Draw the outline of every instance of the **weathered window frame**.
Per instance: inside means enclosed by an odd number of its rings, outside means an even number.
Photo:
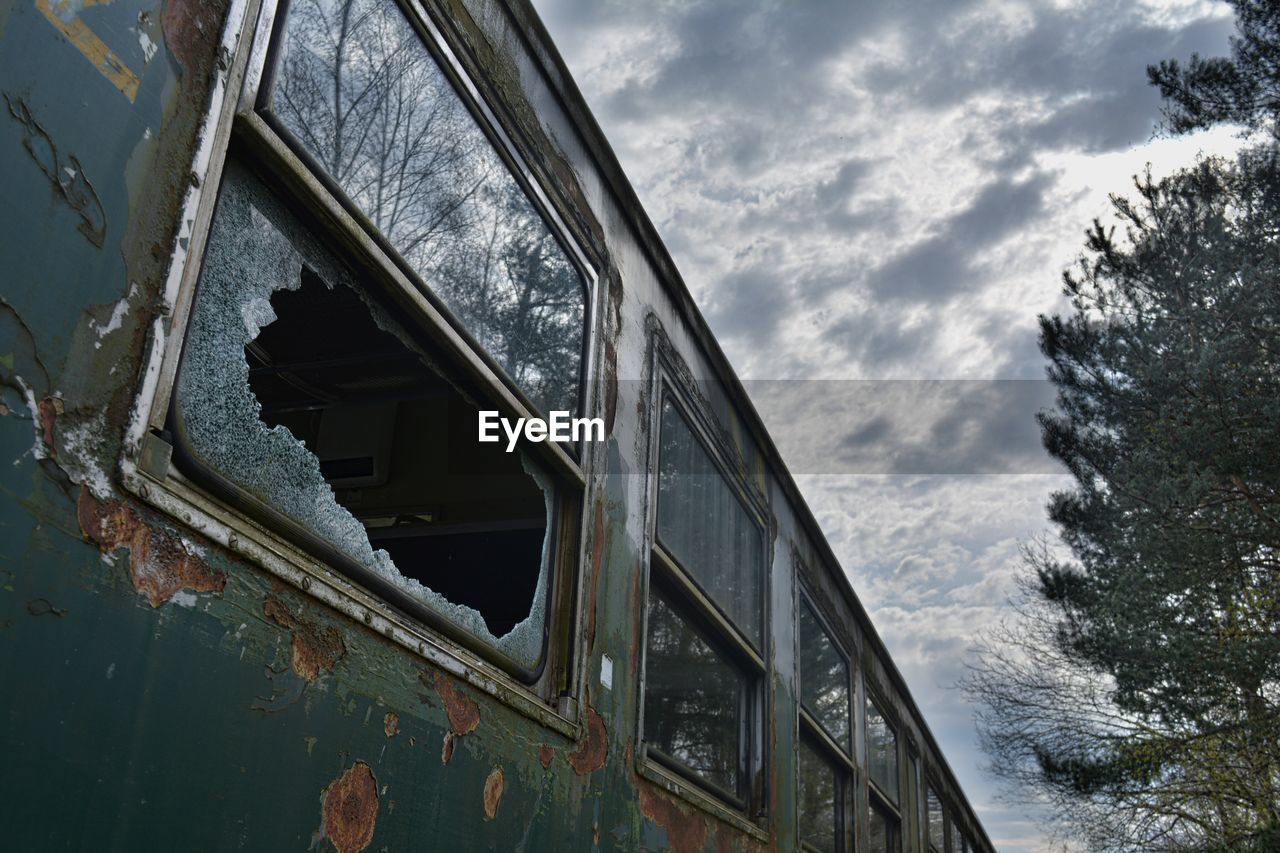
[[[947,840],[948,810],[935,782],[926,773],[925,780],[925,841],[926,849],[932,853],[947,853],[949,846]],[[940,838],[934,838],[932,820],[935,810],[939,819]],[[930,806],[934,801],[937,805],[936,810]]]
[[[867,824],[870,825],[872,811],[879,811],[888,823],[891,835],[896,834],[898,851],[903,850],[903,841],[908,837],[905,824],[902,792],[904,776],[903,771],[903,731],[898,721],[884,710],[889,704],[865,681],[865,693],[861,717],[863,728],[863,738],[866,745],[867,769],[866,777],[868,797]],[[874,707],[886,726],[894,735],[895,782],[897,790],[887,792],[874,777],[871,768],[871,741],[867,709]]]
[[[838,640],[830,622],[805,583],[800,580],[800,565],[797,559],[794,571],[796,594],[794,647],[798,675],[796,695],[798,741],[806,741],[823,756],[836,772],[839,789],[837,816],[837,849],[845,850],[852,846],[857,827],[852,799],[858,783],[858,766],[852,752],[859,716],[856,712],[857,692],[857,674],[852,657]],[[802,681],[804,677],[800,647],[800,611],[808,607],[835,650],[844,660],[846,666],[849,709],[849,744],[840,745],[804,704]],[[805,850],[814,850],[802,840],[798,838],[798,846]],[[797,797],[799,793],[799,782],[797,778]],[[799,825],[799,816],[797,812],[797,829]]]
[[[649,547],[639,605],[641,609],[640,675],[636,688],[637,716],[635,764],[638,774],[761,841],[766,841],[769,759],[764,729],[773,712],[770,689],[772,641],[769,584],[773,559],[771,517],[764,494],[732,462],[730,444],[720,434],[716,418],[688,382],[677,379],[682,373],[660,346],[653,347],[653,381],[649,413],[649,465],[646,486],[646,531]],[[731,656],[735,667],[748,678],[749,708],[742,737],[747,749],[745,797],[721,789],[650,746],[644,738],[645,690],[650,589],[659,586],[667,599],[676,598],[675,607],[693,623],[701,636]],[[761,648],[757,649],[673,556],[662,547],[657,533],[660,430],[663,407],[669,400],[740,502],[760,528],[764,553],[760,590]]]
[[[550,441],[531,447],[530,453],[554,473],[564,495],[549,522],[553,567],[547,621],[557,618],[545,668],[534,683],[523,683],[480,652],[410,618],[284,537],[196,485],[171,465],[172,449],[163,431],[224,166],[230,156],[252,165],[274,191],[308,204],[308,223],[318,234],[335,240],[337,255],[358,257],[360,266],[379,276],[383,296],[414,313],[434,342],[456,354],[461,377],[488,390],[489,400],[506,417],[532,417],[539,412],[420,280],[406,270],[254,109],[275,24],[278,0],[232,0],[220,46],[222,60],[200,135],[165,288],[164,309],[154,325],[144,378],[137,396],[121,464],[123,485],[136,495],[305,592],[515,708],[523,714],[572,738],[582,725],[576,699],[584,676],[580,653],[582,628],[575,616],[581,610],[582,518],[587,480],[583,447],[566,449]],[[586,285],[577,411],[588,416],[595,407],[596,326],[599,261],[585,248],[591,245],[557,197],[546,193],[547,175],[522,139],[506,131],[496,94],[474,82],[482,78],[447,16],[433,6],[411,0],[394,4],[407,16],[498,153],[578,268]]]

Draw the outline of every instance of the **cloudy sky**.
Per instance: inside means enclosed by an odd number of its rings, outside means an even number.
[[[1036,343],[1035,315],[1062,309],[1058,275],[1078,254],[1086,227],[1149,161],[1158,175],[1191,161],[1199,150],[1226,152],[1235,142],[1228,131],[1177,140],[1155,138],[1159,98],[1146,84],[1144,67],[1163,58],[1225,54],[1233,22],[1224,4],[1190,0],[534,0],[542,16],[702,309],[752,393],[823,527],[999,849],[1044,850],[1048,837],[1030,808],[999,805],[994,783],[980,772],[970,712],[952,685],[976,630],[1003,615],[1020,542],[1046,530],[1043,503],[1066,480],[1039,451],[1032,413],[1050,400]],[[826,445],[794,439],[814,432],[826,430]]]

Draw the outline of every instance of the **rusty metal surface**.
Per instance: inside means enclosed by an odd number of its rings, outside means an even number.
[[[228,2],[17,0],[0,14],[0,356],[0,675],[6,723],[0,729],[0,801],[8,849],[372,849],[560,849],[789,850],[795,848],[794,779],[779,771],[769,775],[767,844],[637,773],[637,689],[644,576],[651,325],[660,326],[694,379],[714,378],[720,368],[685,304],[664,281],[667,271],[609,187],[611,170],[583,140],[583,109],[538,47],[540,34],[523,3],[441,0],[460,38],[486,70],[485,93],[502,101],[516,128],[541,149],[536,168],[598,257],[600,272],[597,407],[606,420],[608,441],[590,450],[583,527],[580,726],[571,738],[503,702],[503,687],[482,691],[428,663],[364,622],[344,615],[192,528],[190,519],[158,511],[121,489],[118,460],[156,325],[167,321],[166,281],[191,224],[177,221],[187,190],[203,179],[191,169],[212,85],[231,60],[219,48]],[[770,494],[777,525],[772,566],[769,749],[775,759],[794,751],[795,671],[792,652],[793,550],[820,552],[751,448],[740,423],[725,424],[750,478]],[[894,680],[849,615],[849,640],[867,676],[892,693]],[[598,680],[604,654],[616,664],[611,688]],[[895,710],[909,730],[913,707],[905,697]]]

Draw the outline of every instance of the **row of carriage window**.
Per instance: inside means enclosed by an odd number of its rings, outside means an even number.
[[[583,449],[510,453],[474,441],[477,411],[523,405],[528,413],[584,409],[593,274],[578,247],[509,143],[457,63],[443,53],[428,21],[387,0],[295,0],[280,6],[259,93],[243,135],[260,139],[229,157],[195,295],[166,428],[175,441],[175,462],[185,475],[553,701],[568,677],[554,677],[556,658],[567,659],[565,610],[584,481]],[[753,821],[765,814],[767,506],[710,416],[679,383],[665,382],[656,414],[656,495],[647,593],[641,730],[644,759],[701,788]],[[849,662],[808,599],[801,595],[797,616],[800,682],[797,765],[802,845],[823,852],[850,849],[855,825],[855,715]],[[949,823],[932,784],[921,802],[919,760],[906,750],[907,784],[899,789],[899,739],[879,705],[868,699],[862,716],[867,750],[867,835],[874,850],[901,850],[904,814],[933,850],[967,853],[969,845]],[[290,151],[313,180],[274,181],[259,150]],[[331,239],[335,226],[370,239]],[[343,211],[317,224],[314,209]]]

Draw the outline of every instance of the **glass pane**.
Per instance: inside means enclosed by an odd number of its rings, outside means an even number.
[[[274,515],[271,523],[284,534],[322,542],[340,569],[347,560],[366,574],[355,578],[387,597],[403,596],[531,670],[543,652],[553,491],[549,478],[528,459],[476,441],[477,406],[453,386],[434,357],[298,222],[291,212],[240,165],[228,163],[201,272],[176,387],[174,429],[178,437],[179,465],[236,489],[236,497]]]
[[[944,816],[940,798],[933,788],[929,786],[927,796],[927,828],[929,844],[937,851],[944,851]]]
[[[835,852],[837,848],[837,799],[838,791],[835,772],[831,765],[809,746],[805,741],[801,739],[799,751],[799,791],[798,818],[800,839],[817,850]]]
[[[869,830],[870,850],[874,853],[900,853],[900,833],[897,819],[888,812],[884,810],[873,801],[870,810]]]
[[[651,592],[648,615],[648,638],[644,692],[644,737],[647,743],[679,761],[709,781],[730,792],[738,794],[740,781],[742,712],[744,701],[744,678],[655,592]]]
[[[850,750],[850,716],[849,675],[847,662],[831,640],[808,603],[802,599],[799,611],[799,647],[801,698],[804,705],[818,720],[835,741]]]
[[[898,793],[898,774],[896,744],[896,735],[873,702],[868,701],[866,716],[867,737],[870,777],[879,787],[882,793],[893,802],[897,803]]]
[[[397,5],[381,0],[295,0],[289,6],[271,108],[273,113],[524,391],[542,410],[576,410],[585,313],[584,288],[580,275]]]
[[[662,410],[657,531],[662,544],[757,648],[761,648],[761,619],[764,541],[761,529],[746,509],[673,404],[667,399]]]

